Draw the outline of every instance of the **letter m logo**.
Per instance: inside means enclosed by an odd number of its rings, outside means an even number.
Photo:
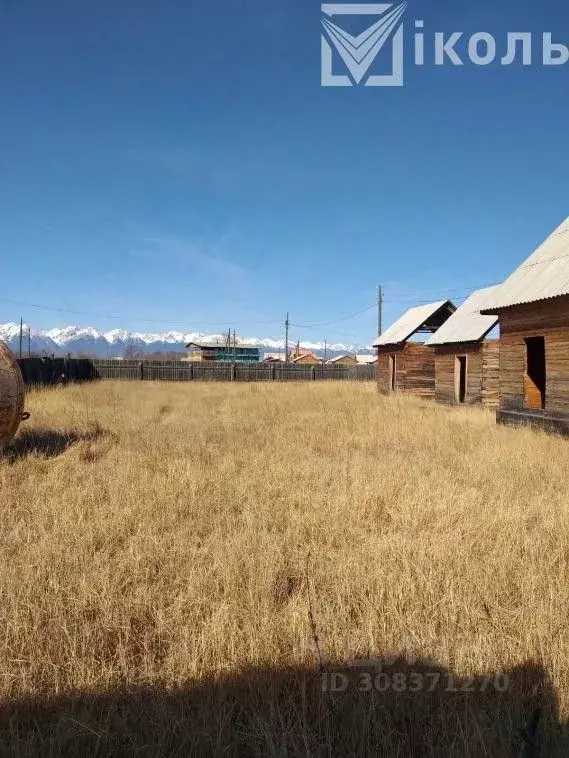
[[[361,84],[365,78],[364,86],[403,86],[403,31],[402,18],[408,2],[404,2],[398,5],[370,3],[323,3],[321,7],[323,15],[322,22],[323,29],[321,39],[322,69],[322,86],[352,86]],[[335,16],[369,17],[370,15],[379,17],[373,24],[357,35],[350,34],[331,20]],[[369,75],[369,70],[379,54],[391,40],[390,72],[386,74]],[[347,68],[349,75],[333,74],[334,49]]]

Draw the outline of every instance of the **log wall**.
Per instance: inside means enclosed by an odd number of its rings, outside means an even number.
[[[466,344],[434,347],[435,355],[435,400],[440,403],[450,405],[457,404],[455,388],[456,384],[456,364],[458,356],[466,356],[467,362],[465,404],[482,404],[482,356],[481,345],[477,344]]]
[[[500,351],[501,347],[500,340],[487,340],[482,343],[482,384],[481,393],[483,406],[492,409],[498,409],[500,402]]]
[[[526,369],[526,346],[525,339],[529,337],[543,337],[545,344],[546,380],[545,414],[560,418],[569,418],[569,295],[561,298],[513,307],[499,314],[501,337],[500,360],[500,391],[501,395],[500,410],[505,411],[528,411],[524,400]]]
[[[390,347],[380,347],[378,353],[377,371],[378,387],[380,391],[388,394],[391,390],[391,371],[390,356],[395,356],[396,362],[396,391],[404,392],[426,398],[434,398],[435,392],[435,358],[433,350],[419,343],[406,343],[402,346]]]
[[[395,391],[403,391],[405,374],[405,364],[404,345],[398,347],[388,348],[378,347],[378,359],[376,366],[378,389],[385,394],[391,393],[391,369],[390,356],[395,356],[396,364],[396,382]]]
[[[466,356],[467,360],[466,389],[464,405],[481,405],[491,408],[497,408],[499,403],[499,340],[490,340],[479,343],[465,343],[454,345],[447,345],[434,348],[435,356],[435,400],[440,403],[448,405],[457,405],[456,392],[456,364],[458,356]]]

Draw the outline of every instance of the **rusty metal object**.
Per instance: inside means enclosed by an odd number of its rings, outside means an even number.
[[[17,432],[20,422],[25,418],[24,409],[25,393],[22,375],[19,367],[13,355],[7,346],[0,340],[0,447],[7,444]]]

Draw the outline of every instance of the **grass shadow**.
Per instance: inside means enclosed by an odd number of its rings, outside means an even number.
[[[85,430],[72,430],[60,431],[49,429],[25,429],[6,447],[0,451],[0,459],[7,460],[11,463],[33,456],[44,458],[53,458],[62,454],[77,442],[93,442],[111,434],[96,423]]]
[[[226,758],[297,758],[353,758],[367,756],[394,758],[527,758],[563,756],[569,755],[567,731],[559,722],[557,697],[546,671],[534,662],[488,676],[463,679],[430,662],[378,659],[327,670],[322,674],[310,668],[259,668],[169,689],[160,686],[123,688],[105,692],[88,691],[52,698],[0,702],[0,753],[21,756],[146,756],[222,756]]]

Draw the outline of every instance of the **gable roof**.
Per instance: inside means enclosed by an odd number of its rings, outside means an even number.
[[[425,305],[415,307],[410,309],[372,343],[374,347],[404,343],[413,335],[420,331],[435,332],[456,309],[450,300],[444,300]]]
[[[484,314],[493,313],[503,308],[557,297],[569,294],[569,218],[567,218],[498,288],[495,294],[482,310]]]
[[[332,364],[346,358],[353,360],[355,362],[357,362],[357,359],[355,355],[351,354],[343,354],[334,357],[325,361],[329,364]]]
[[[475,291],[432,336],[424,343],[428,346],[468,342],[477,342],[483,339],[494,327],[499,319],[494,315],[481,315],[480,310],[487,301],[491,298],[498,288],[495,286]]]
[[[193,341],[185,345],[186,348],[196,347],[194,348],[209,350],[213,349],[220,350],[244,349],[243,348],[250,350],[259,348],[257,346],[238,342],[236,345],[219,342],[219,343],[200,343]]]
[[[298,363],[304,359],[308,358],[312,360],[317,363],[321,362],[320,358],[310,351],[305,351],[291,358],[289,357],[290,362],[294,363]]]

